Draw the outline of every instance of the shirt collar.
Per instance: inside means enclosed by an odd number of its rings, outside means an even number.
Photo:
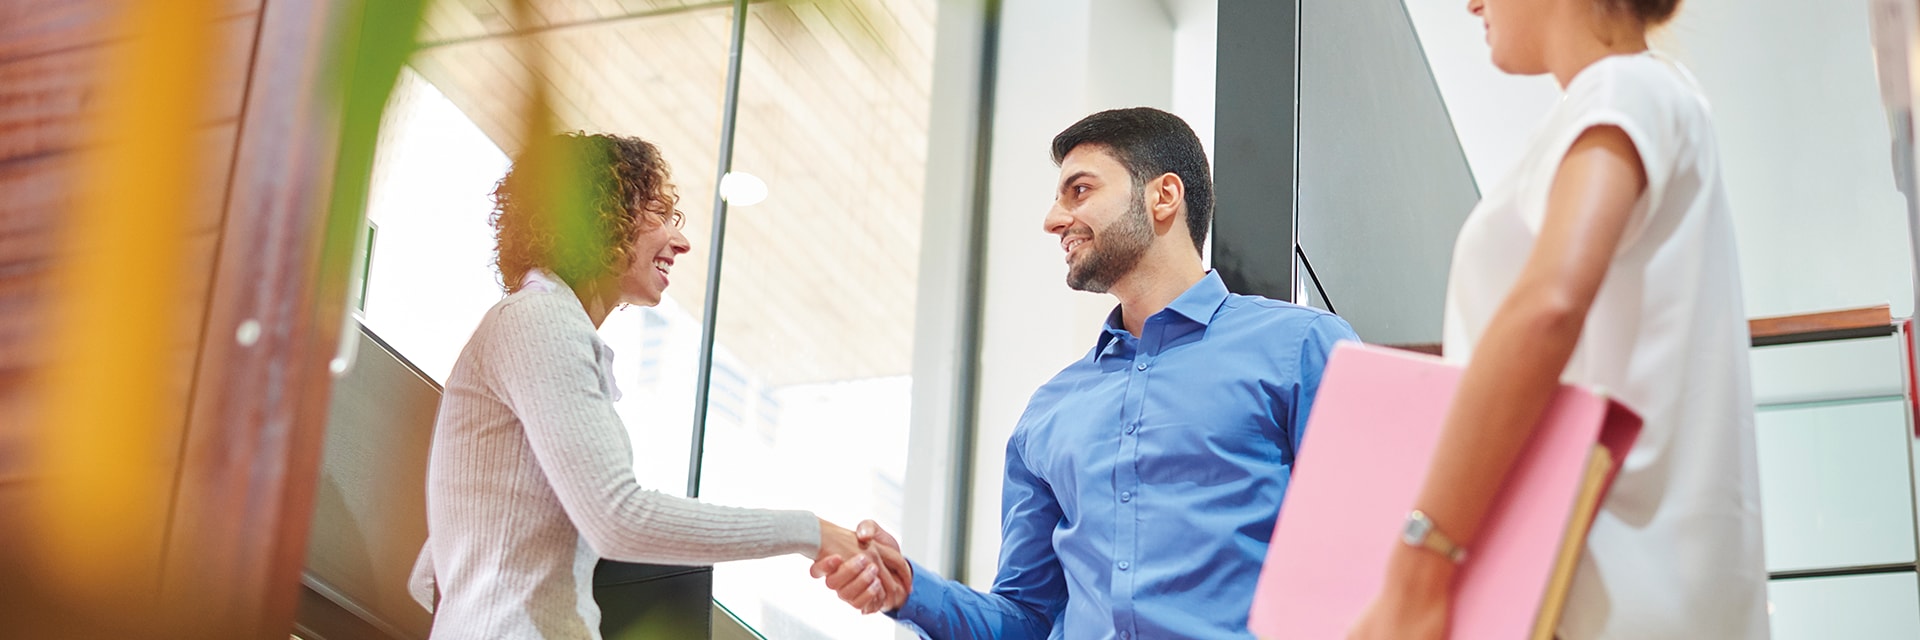
[[[1228,296],[1229,292],[1220,276],[1213,270],[1208,270],[1205,276],[1172,302],[1167,308],[1202,326],[1208,325]]]
[[[519,290],[539,292],[553,292],[565,290],[571,293],[571,289],[553,273],[543,268],[536,268],[527,270],[520,284]]]
[[[1209,269],[1205,276],[1178,297],[1165,308],[1148,319],[1149,324],[1156,318],[1166,317],[1166,323],[1182,317],[1204,329],[1209,323],[1230,294],[1217,271]],[[1105,353],[1112,342],[1124,336],[1130,336],[1124,326],[1121,309],[1118,305],[1110,313],[1104,325],[1094,351],[1096,355]]]

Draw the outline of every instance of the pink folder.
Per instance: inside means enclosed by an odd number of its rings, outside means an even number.
[[[1252,605],[1249,629],[1262,638],[1341,639],[1384,582],[1385,566],[1425,475],[1447,409],[1463,371],[1432,356],[1348,342],[1337,346],[1327,366]],[[1639,432],[1640,420],[1633,412],[1599,392],[1574,386],[1562,386],[1498,497],[1482,533],[1461,570],[1451,617],[1450,638],[1475,640],[1528,638],[1549,595],[1549,584],[1575,511],[1596,443],[1612,451],[1613,466],[1605,468],[1604,492]]]

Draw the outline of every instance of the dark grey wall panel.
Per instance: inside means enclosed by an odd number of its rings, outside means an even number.
[[[440,394],[439,386],[362,327],[350,339],[360,340],[354,366],[334,383],[306,562],[307,580],[324,587],[316,593],[399,638],[426,638],[432,617],[409,597],[405,586],[416,556],[426,538],[425,495],[427,461]],[[323,608],[303,601],[300,622],[316,626]]]
[[[1212,235],[1212,262],[1231,291],[1291,301],[1294,278],[1291,250],[1294,232],[1295,92],[1295,28],[1297,0],[1219,0],[1217,37],[1214,171],[1216,204]]]
[[[1366,341],[1384,343],[1437,342],[1440,338],[1444,291],[1453,242],[1460,226],[1480,196],[1402,0],[1303,0],[1301,10],[1298,240],[1337,309]]]

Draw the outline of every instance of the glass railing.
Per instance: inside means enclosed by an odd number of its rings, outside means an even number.
[[[1908,359],[1911,322],[1895,322],[1884,306],[1754,320],[1752,363],[1766,561],[1769,574],[1769,608],[1773,637],[1782,640],[1846,637],[1920,637],[1920,529],[1915,518],[1912,370]]]

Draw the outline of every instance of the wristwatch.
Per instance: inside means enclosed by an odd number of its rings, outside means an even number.
[[[1422,511],[1415,509],[1408,514],[1401,536],[1402,541],[1409,546],[1431,550],[1447,558],[1457,565],[1463,563],[1467,557],[1467,549],[1456,544],[1436,527],[1433,521]]]

